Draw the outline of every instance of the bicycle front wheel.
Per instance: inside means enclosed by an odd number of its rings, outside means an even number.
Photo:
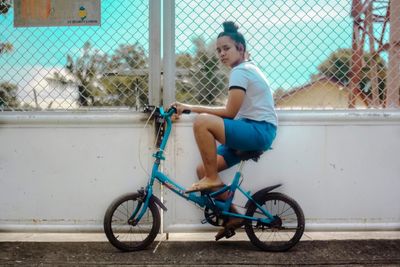
[[[291,248],[298,243],[304,231],[305,221],[302,209],[295,200],[281,193],[274,192],[265,194],[262,198],[258,200],[258,204],[271,213],[275,219],[269,224],[254,221],[246,223],[245,230],[252,244],[263,250],[276,252],[281,251],[285,251]],[[259,218],[265,218],[264,213],[253,203],[249,205],[246,214],[247,216]]]
[[[118,198],[110,205],[105,214],[104,221],[104,231],[110,243],[117,248],[123,251],[135,251],[144,249],[152,243],[158,234],[160,227],[160,214],[158,208],[152,199],[150,201],[147,210],[139,222],[135,223],[130,219],[137,219],[135,218],[131,218],[135,211],[141,210],[143,203],[142,194],[136,193],[131,193]],[[139,211],[135,213],[138,215]]]

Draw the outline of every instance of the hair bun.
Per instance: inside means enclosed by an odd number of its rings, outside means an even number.
[[[223,23],[224,32],[238,33],[236,32],[238,32],[238,28],[237,24],[232,21],[227,21]]]

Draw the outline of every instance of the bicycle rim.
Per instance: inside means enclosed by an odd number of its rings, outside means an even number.
[[[148,208],[140,221],[136,224],[129,223],[130,218],[138,206],[143,204],[140,193],[131,194],[125,195],[115,200],[110,206],[105,214],[104,225],[104,230],[108,239],[113,246],[123,251],[135,251],[144,249],[152,243],[158,234],[160,226],[160,215],[157,207],[153,201],[150,201]]]
[[[269,211],[276,219],[272,224],[264,224],[254,221],[247,223],[245,229],[250,241],[259,248],[266,251],[285,251],[291,248],[298,243],[304,231],[305,222],[303,213],[296,201],[285,195],[280,193],[267,193],[259,203],[262,203],[263,208]],[[249,216],[259,218],[265,218],[265,215],[253,204],[249,206],[246,215]]]

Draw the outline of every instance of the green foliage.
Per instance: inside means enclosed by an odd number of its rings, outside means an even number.
[[[101,54],[99,50],[93,48],[89,42],[86,42],[83,47],[81,56],[75,59],[71,55],[67,55],[67,63],[64,69],[68,72],[66,76],[60,72],[54,72],[52,76],[45,78],[49,81],[64,85],[72,84],[78,87],[78,97],[77,101],[80,106],[91,106],[102,105],[94,98],[102,93],[98,82],[99,78],[104,74],[107,64],[107,55]]]
[[[143,48],[137,44],[132,45],[126,44],[120,46],[111,57],[108,63],[108,68],[109,72],[101,79],[101,83],[107,96],[103,98],[102,105],[113,106],[125,106],[138,108],[149,102],[148,101],[148,73],[147,71],[148,61]]]
[[[101,82],[105,89],[107,93],[107,97],[103,97],[102,105],[107,106],[123,106],[134,107],[138,108],[142,106],[146,103],[148,103],[148,99],[147,95],[148,91],[148,75],[116,75],[112,76],[104,77]]]
[[[101,54],[99,50],[93,49],[92,45],[88,41],[84,45],[81,56],[75,60],[69,55],[67,55],[67,62],[66,69],[68,73],[73,78],[68,81],[78,86],[78,90],[79,94],[78,99],[78,104],[81,106],[98,105],[97,101],[95,101],[95,96],[100,94],[101,89],[97,82],[104,73],[106,69],[107,63],[107,55]]]
[[[3,54],[12,52],[13,48],[13,45],[11,43],[7,42],[5,43],[0,43],[0,55]]]
[[[177,68],[190,69],[193,65],[193,58],[190,54],[186,53],[182,53],[184,54],[178,54],[176,58],[176,66]]]
[[[283,97],[286,93],[285,89],[283,88],[278,88],[274,91],[273,96],[274,100],[276,101]]]
[[[58,72],[54,73],[52,77],[46,79],[63,85],[70,84],[77,86],[79,95],[77,101],[80,106],[135,106],[141,103],[147,103],[147,95],[148,87],[147,82],[148,78],[148,74],[137,74],[136,72],[145,68],[147,64],[147,60],[143,49],[137,45],[121,45],[111,57],[102,53],[96,49],[88,42],[86,42],[79,57],[75,58],[67,54],[67,63],[65,67],[67,71],[67,75]]]
[[[8,13],[8,12],[11,7],[11,3],[10,5],[9,1],[4,0],[0,0],[0,14],[4,15]]]
[[[216,55],[214,50],[215,44],[211,44],[207,47],[205,42],[202,38],[197,38],[193,41],[196,46],[195,65],[195,69],[193,74],[194,82],[194,87],[197,93],[196,95],[196,99],[200,104],[211,105],[215,105],[219,102],[226,98],[227,94],[225,89],[227,85],[227,78],[226,73],[223,72],[220,67],[219,60]]]
[[[348,84],[351,78],[350,72],[352,51],[351,49],[339,49],[331,54],[329,57],[318,66],[319,76],[324,75],[323,76],[336,79],[344,84]],[[377,79],[379,91],[379,95],[382,100],[384,98],[385,80],[387,69],[386,63],[383,58],[378,55],[373,55],[370,53],[365,53],[362,59],[363,66],[361,70],[361,77],[360,88],[364,93],[368,97],[371,93],[371,88],[370,84],[374,74],[373,75],[372,67],[375,62],[377,71]]]
[[[335,78],[336,79],[344,84],[348,83],[350,79],[350,75],[349,70],[350,72],[351,56],[351,49],[341,49],[334,52],[324,61],[317,67],[318,71],[323,75],[327,77]]]
[[[17,99],[17,92],[18,88],[17,85],[7,82],[4,82],[0,83],[0,110],[2,110],[6,108],[9,109],[18,108],[20,104],[18,100]]]
[[[131,70],[144,68],[147,64],[146,56],[143,48],[137,44],[132,45],[128,44],[120,45],[118,49],[115,50],[114,55],[112,55],[109,64],[109,69],[119,69],[123,67],[131,69]]]
[[[192,56],[187,53],[182,54],[178,54],[176,58],[176,84],[175,82],[176,88],[176,93],[175,91],[176,100],[182,102],[192,102],[194,101],[189,101],[194,99],[191,92],[193,87],[191,80],[191,70],[193,66],[194,60]]]
[[[12,44],[8,42],[3,42],[5,43],[0,42],[0,55],[6,53],[12,52],[13,48],[13,46]],[[9,9],[11,8],[11,4],[7,1],[3,0],[0,0],[0,15],[4,15],[8,13]]]
[[[195,54],[193,57],[188,54],[178,54],[176,67],[188,70],[186,73],[180,74],[178,73],[177,90],[176,95],[177,100],[180,101],[197,104],[212,105],[220,104],[227,98],[227,93],[225,89],[227,85],[227,71],[221,68],[218,58],[216,57],[214,49],[215,45],[214,43],[207,44],[201,37],[199,37],[192,40],[196,48]]]
[[[66,75],[58,71],[46,79],[62,85],[74,84],[78,89],[79,95],[77,101],[80,106],[125,106],[138,108],[148,103],[148,60],[142,47],[137,44],[132,45],[128,44],[120,45],[111,56],[102,53],[87,42],[82,49],[81,55],[75,58],[67,54]],[[214,44],[207,45],[203,39],[197,38],[192,41],[196,47],[195,56],[185,53],[177,55],[176,62],[177,69],[176,92],[176,100],[191,103],[210,105],[220,104],[226,99],[227,71],[221,67],[214,51]]]

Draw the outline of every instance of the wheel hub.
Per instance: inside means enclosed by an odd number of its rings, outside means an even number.
[[[266,229],[272,230],[273,231],[277,231],[281,230],[282,226],[282,220],[279,216],[275,215],[273,221],[269,223],[264,223],[260,221],[258,222],[257,223],[256,227],[263,230]]]

